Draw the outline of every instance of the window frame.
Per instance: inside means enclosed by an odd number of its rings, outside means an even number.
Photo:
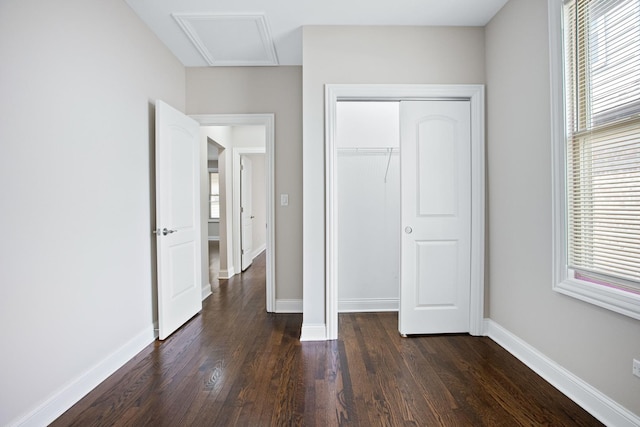
[[[552,289],[556,292],[593,304],[624,315],[640,320],[640,295],[627,291],[574,278],[568,268],[567,237],[567,184],[566,175],[567,161],[566,150],[564,73],[563,14],[564,0],[548,0],[549,43],[550,51],[551,122],[552,166]]]

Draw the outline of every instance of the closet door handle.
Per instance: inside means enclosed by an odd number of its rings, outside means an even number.
[[[412,229],[410,226],[406,226],[404,230],[406,234],[411,234],[413,230]]]

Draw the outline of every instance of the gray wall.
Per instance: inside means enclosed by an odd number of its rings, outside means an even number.
[[[331,83],[430,83],[452,84],[459,83],[473,84],[484,83],[485,75],[484,29],[463,27],[419,27],[312,26],[303,28],[303,176],[305,201],[303,212],[304,224],[303,261],[304,325],[311,327],[325,325],[325,294],[324,137],[324,84]]]
[[[68,397],[79,377],[90,382],[119,361],[117,356],[128,358],[153,340],[155,313],[155,239],[151,233],[154,221],[154,160],[153,103],[160,98],[183,111],[185,106],[185,69],[122,1],[100,1],[62,0],[54,2],[22,0],[0,2],[0,183],[2,236],[0,240],[0,323],[5,326],[1,334],[0,377],[0,425],[8,425],[32,413],[49,398],[61,392]],[[38,420],[33,425],[46,425],[47,420]],[[38,226],[43,220],[49,225],[46,229]]]
[[[187,114],[262,113],[275,113],[275,197],[276,299],[302,299],[302,151],[302,72],[300,67],[221,67],[219,68],[190,68],[186,70]],[[279,202],[281,193],[289,193],[289,206],[283,208]]]
[[[220,234],[220,225],[219,221],[207,221],[207,237],[210,238],[216,238],[213,240],[219,240]]]
[[[487,65],[488,168],[489,266],[490,318],[553,360],[636,414],[640,414],[640,380],[631,375],[632,357],[640,358],[640,322],[552,291],[551,248],[551,185],[550,96],[547,9],[545,1],[511,0],[486,27]]]

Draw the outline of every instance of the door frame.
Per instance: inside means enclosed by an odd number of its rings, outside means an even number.
[[[238,272],[242,272],[242,248],[241,235],[242,231],[241,210],[241,189],[240,180],[241,156],[248,154],[264,154],[266,159],[266,147],[234,147],[233,150],[233,203],[233,226],[238,228],[236,233],[234,227],[233,240],[234,265],[240,265]],[[267,211],[269,209],[267,201]],[[265,170],[266,174],[269,173]]]
[[[326,231],[325,238],[326,263],[325,294],[326,338],[330,340],[338,339],[338,228],[336,124],[337,101],[391,101],[414,100],[469,100],[471,107],[471,207],[471,274],[470,319],[469,331],[471,335],[484,335],[484,255],[485,243],[484,239],[485,217],[485,166],[484,85],[362,84],[326,84],[325,89],[325,185],[326,189],[325,208]]]
[[[275,176],[275,115],[271,113],[264,114],[214,114],[190,115],[188,116],[199,122],[201,126],[233,126],[260,125],[265,127],[265,146],[262,152],[265,154],[266,198],[266,220],[267,224],[266,241],[266,312],[275,312],[275,231]],[[233,190],[232,201],[234,213],[232,221],[236,221],[236,200],[238,205],[237,212],[239,212],[239,202],[235,192],[236,183],[239,191],[239,171],[236,175],[235,159],[237,149],[233,149]],[[234,255],[234,270],[236,261],[237,236],[232,237],[232,247]],[[239,151],[238,153],[238,165],[239,163]],[[241,148],[237,150],[245,150]]]

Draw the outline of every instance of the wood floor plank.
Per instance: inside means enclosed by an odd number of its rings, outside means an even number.
[[[229,280],[217,280],[200,313],[165,341],[153,343],[56,420],[53,426],[326,426],[515,426],[543,425],[564,426],[600,426],[599,422],[487,337],[450,335],[403,338],[397,332],[397,313],[340,313],[339,340],[324,342],[299,342],[302,315],[296,314],[273,314],[265,312],[265,258],[263,253],[247,271]]]

